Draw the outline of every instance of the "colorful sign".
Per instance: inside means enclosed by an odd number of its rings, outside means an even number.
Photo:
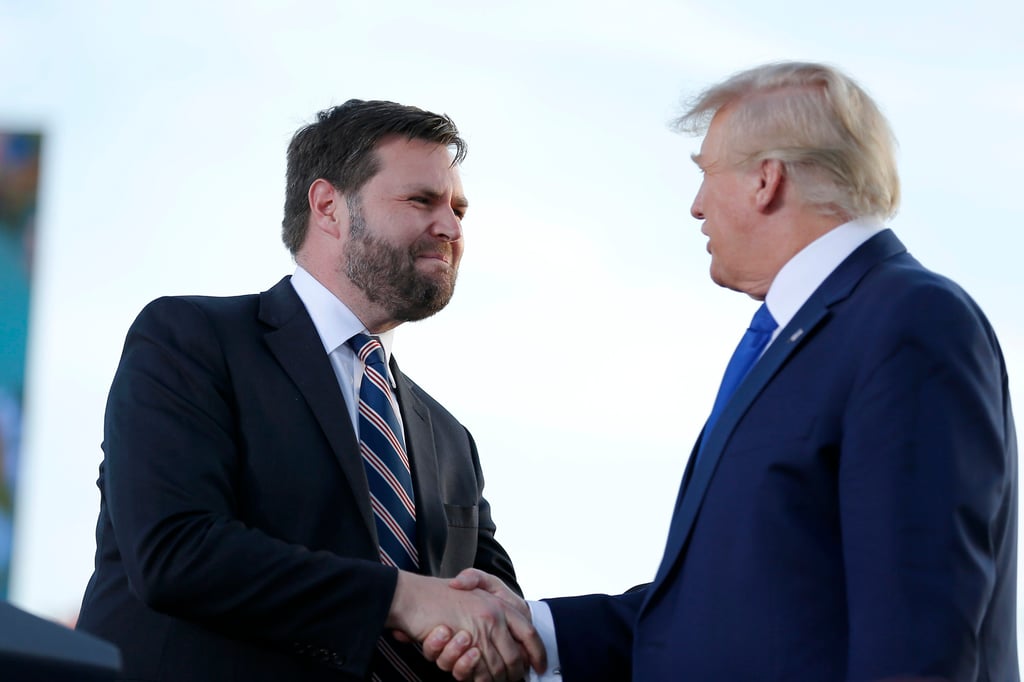
[[[31,274],[39,177],[41,138],[38,134],[0,131],[0,600],[7,597],[20,444],[22,407],[24,400],[26,355],[28,333]]]

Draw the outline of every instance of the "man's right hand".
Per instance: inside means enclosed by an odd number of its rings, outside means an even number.
[[[457,679],[478,682],[504,682],[521,680],[529,667],[542,672],[546,666],[546,654],[542,643],[530,620],[528,607],[498,579],[478,571],[451,581],[400,571],[395,593],[386,625],[423,644],[425,656],[446,670],[451,670]],[[470,586],[478,583],[483,589]]]
[[[423,655],[433,661],[443,670],[450,671],[458,681],[477,680],[476,675],[481,671],[481,653],[474,644],[474,639],[465,631],[454,632],[442,626],[435,629],[423,643]],[[448,583],[457,590],[489,593],[530,622],[530,610],[526,602],[508,588],[500,579],[476,569],[466,569]],[[529,653],[524,642],[521,648],[524,656],[529,658],[531,667],[540,674],[546,669],[546,653],[539,637],[534,630],[541,655],[539,661],[534,653]]]

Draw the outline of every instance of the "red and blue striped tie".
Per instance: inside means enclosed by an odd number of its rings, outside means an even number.
[[[366,471],[372,507],[376,524],[381,563],[403,570],[417,571],[419,563],[415,539],[416,509],[409,462],[403,433],[397,418],[397,405],[388,377],[383,348],[377,338],[358,333],[348,343],[365,366],[359,392],[358,421],[359,446]],[[412,669],[429,670],[426,660],[410,645],[400,643],[388,636],[382,636],[378,644],[378,655],[373,665],[372,680],[417,682],[422,677]]]
[[[376,522],[381,563],[405,570],[417,570],[419,561],[415,543],[415,502],[409,463],[403,434],[397,418],[397,407],[388,377],[382,346],[376,338],[358,333],[349,342],[364,366],[364,372],[359,392],[358,425],[360,448],[366,470],[372,506]]]

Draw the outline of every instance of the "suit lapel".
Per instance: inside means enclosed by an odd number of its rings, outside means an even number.
[[[905,248],[892,232],[887,229],[869,239],[839,265],[809,298],[766,351],[740,385],[720,415],[714,428],[700,437],[708,439],[698,463],[687,470],[688,476],[681,487],[669,531],[665,553],[644,605],[652,601],[679,560],[721,456],[736,426],[754,401],[773,377],[819,326],[827,323],[831,306],[849,296],[857,284],[869,270],[881,261],[903,252]],[[691,453],[691,461],[698,450],[696,445]]]
[[[265,334],[265,339],[274,356],[299,389],[322,429],[350,485],[352,494],[373,541],[377,542],[376,528],[369,497],[366,475],[354,429],[350,421],[343,396],[319,336],[304,306],[286,277],[271,289],[261,294],[259,319],[273,328]]]
[[[429,411],[417,396],[411,382],[405,378],[393,356],[390,368],[395,379],[416,495],[417,529],[421,571],[434,575],[439,573],[444,549],[447,539],[447,527],[438,478],[438,465],[433,432]]]

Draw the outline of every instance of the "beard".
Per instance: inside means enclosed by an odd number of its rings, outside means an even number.
[[[401,322],[422,320],[436,313],[446,306],[453,294],[458,268],[453,262],[451,244],[429,238],[420,239],[407,248],[396,247],[385,240],[370,234],[359,203],[355,201],[348,204],[350,230],[343,267],[346,277],[363,292],[369,301],[382,307],[393,320]],[[447,271],[429,276],[416,271],[416,259],[422,252],[447,252],[451,266]]]

